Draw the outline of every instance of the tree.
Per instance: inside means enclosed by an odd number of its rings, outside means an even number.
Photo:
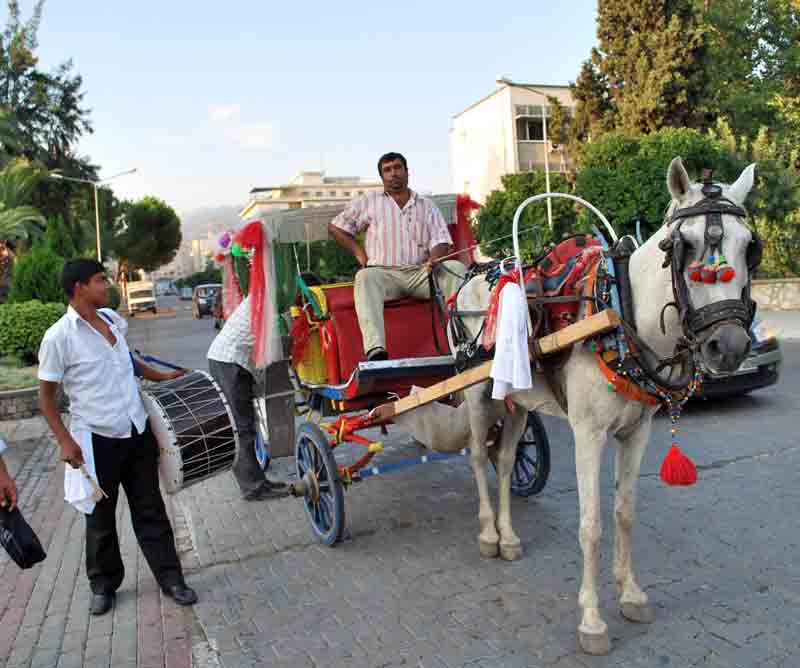
[[[492,191],[487,197],[485,206],[480,210],[475,231],[482,252],[492,257],[503,258],[513,255],[512,225],[514,215],[519,205],[527,198],[546,191],[545,176],[542,171],[537,170],[518,174],[510,174],[502,177],[502,190]],[[545,201],[534,203],[526,208],[520,220],[520,249],[524,260],[529,261],[542,254],[551,243],[581,230],[576,223],[576,213],[571,203],[563,199],[552,199],[554,227],[551,231],[548,226]],[[562,174],[551,174],[551,192],[571,192],[571,187]]]
[[[165,264],[169,263],[176,255],[181,242],[180,220],[174,210],[164,202],[152,196],[148,196],[134,203],[127,203],[123,207],[120,229],[113,241],[113,254],[118,259],[120,270],[129,272],[138,269],[152,271]]]
[[[16,0],[8,0],[8,22],[0,38],[0,109],[12,115],[22,138],[22,154],[29,158],[42,160],[48,168],[72,166],[71,172],[79,171],[86,177],[94,176],[94,169],[85,161],[74,156],[73,147],[84,134],[93,132],[88,117],[89,111],[83,105],[82,78],[73,72],[71,60],[63,63],[50,72],[44,72],[38,68],[38,59],[35,53],[38,46],[38,30],[41,20],[44,0],[39,0],[35,3],[31,17],[27,22],[22,20],[19,4]]]
[[[690,174],[697,179],[704,168],[713,168],[715,180],[731,183],[748,163],[756,162],[756,182],[747,203],[751,219],[766,245],[761,275],[782,276],[798,273],[800,262],[800,180],[796,170],[785,167],[779,158],[779,150],[763,131],[758,141],[751,144],[745,139],[736,137],[721,120],[713,132],[705,133],[686,128],[668,128],[636,138],[617,132],[608,133],[588,146],[576,182],[576,193],[596,206],[610,219],[619,235],[633,233],[637,219],[643,223],[643,234],[646,238],[661,225],[670,198],[665,185],[667,167],[674,156],[681,156]]]
[[[60,276],[63,269],[64,259],[55,253],[47,244],[40,242],[34,245],[30,252],[18,258],[15,263],[9,301],[18,303],[36,299],[43,302],[66,302],[66,297],[60,285]]]
[[[705,78],[703,59],[705,51],[704,29],[695,12],[693,0],[643,0],[637,3],[626,0],[598,0],[598,48],[593,49],[590,60],[585,63],[578,81],[572,86],[577,99],[576,134],[584,137],[611,126],[633,133],[651,132],[665,126],[686,127],[703,127],[707,122],[703,109]]]
[[[23,237],[40,233],[46,222],[44,218],[38,210],[28,204],[41,176],[41,171],[24,159],[15,159],[0,171],[0,239],[10,239]]]

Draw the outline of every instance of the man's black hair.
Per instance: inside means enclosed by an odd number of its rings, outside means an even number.
[[[382,173],[381,169],[383,163],[390,162],[394,161],[399,159],[403,165],[405,170],[408,170],[406,158],[402,154],[395,152],[388,152],[380,157],[378,161],[378,173],[382,178]]]
[[[60,280],[61,286],[71,299],[74,295],[74,289],[75,283],[80,283],[86,285],[95,274],[100,273],[105,273],[105,268],[100,262],[95,259],[85,258],[76,258],[66,262],[62,271]]]

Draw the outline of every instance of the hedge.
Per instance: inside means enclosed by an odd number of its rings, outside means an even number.
[[[36,361],[41,340],[49,327],[66,313],[66,305],[59,303],[43,303],[37,300],[32,300],[27,302],[0,305],[0,356],[15,356],[27,363]]]

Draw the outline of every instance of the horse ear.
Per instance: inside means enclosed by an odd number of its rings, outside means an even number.
[[[735,183],[730,186],[726,195],[736,203],[742,206],[754,184],[754,180],[755,162],[745,168]]]
[[[667,177],[667,183],[668,189],[674,201],[681,201],[688,192],[690,188],[691,181],[682,161],[681,157],[675,157],[671,162],[668,168]]]

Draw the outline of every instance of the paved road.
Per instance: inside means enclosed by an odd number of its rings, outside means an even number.
[[[778,385],[747,397],[692,405],[682,421],[681,440],[700,468],[700,484],[688,489],[666,488],[658,478],[658,468],[669,441],[667,420],[659,420],[643,467],[634,553],[641,581],[656,608],[657,620],[648,628],[625,623],[616,612],[610,574],[613,448],[608,449],[603,475],[604,518],[602,599],[614,646],[610,658],[590,658],[575,651],[576,597],[580,574],[573,441],[563,420],[545,419],[554,452],[550,484],[538,498],[513,501],[515,527],[523,540],[525,555],[516,563],[480,559],[477,548],[476,494],[469,465],[463,460],[409,470],[356,486],[345,495],[351,539],[332,550],[316,545],[297,499],[250,504],[239,501],[230,473],[180,493],[176,498],[192,533],[193,583],[202,598],[196,607],[195,658],[199,665],[250,666],[418,666],[442,668],[514,666],[730,666],[774,668],[800,666],[800,623],[795,612],[800,599],[800,577],[794,563],[798,548],[798,478],[800,455],[795,433],[800,411],[800,342],[786,342],[784,374]],[[204,368],[203,354],[214,333],[210,320],[194,321],[183,311],[173,316],[131,323],[131,340],[144,350],[190,366]],[[396,429],[388,438],[384,461],[410,455],[415,447]],[[290,472],[292,459],[278,460],[276,470]]]

